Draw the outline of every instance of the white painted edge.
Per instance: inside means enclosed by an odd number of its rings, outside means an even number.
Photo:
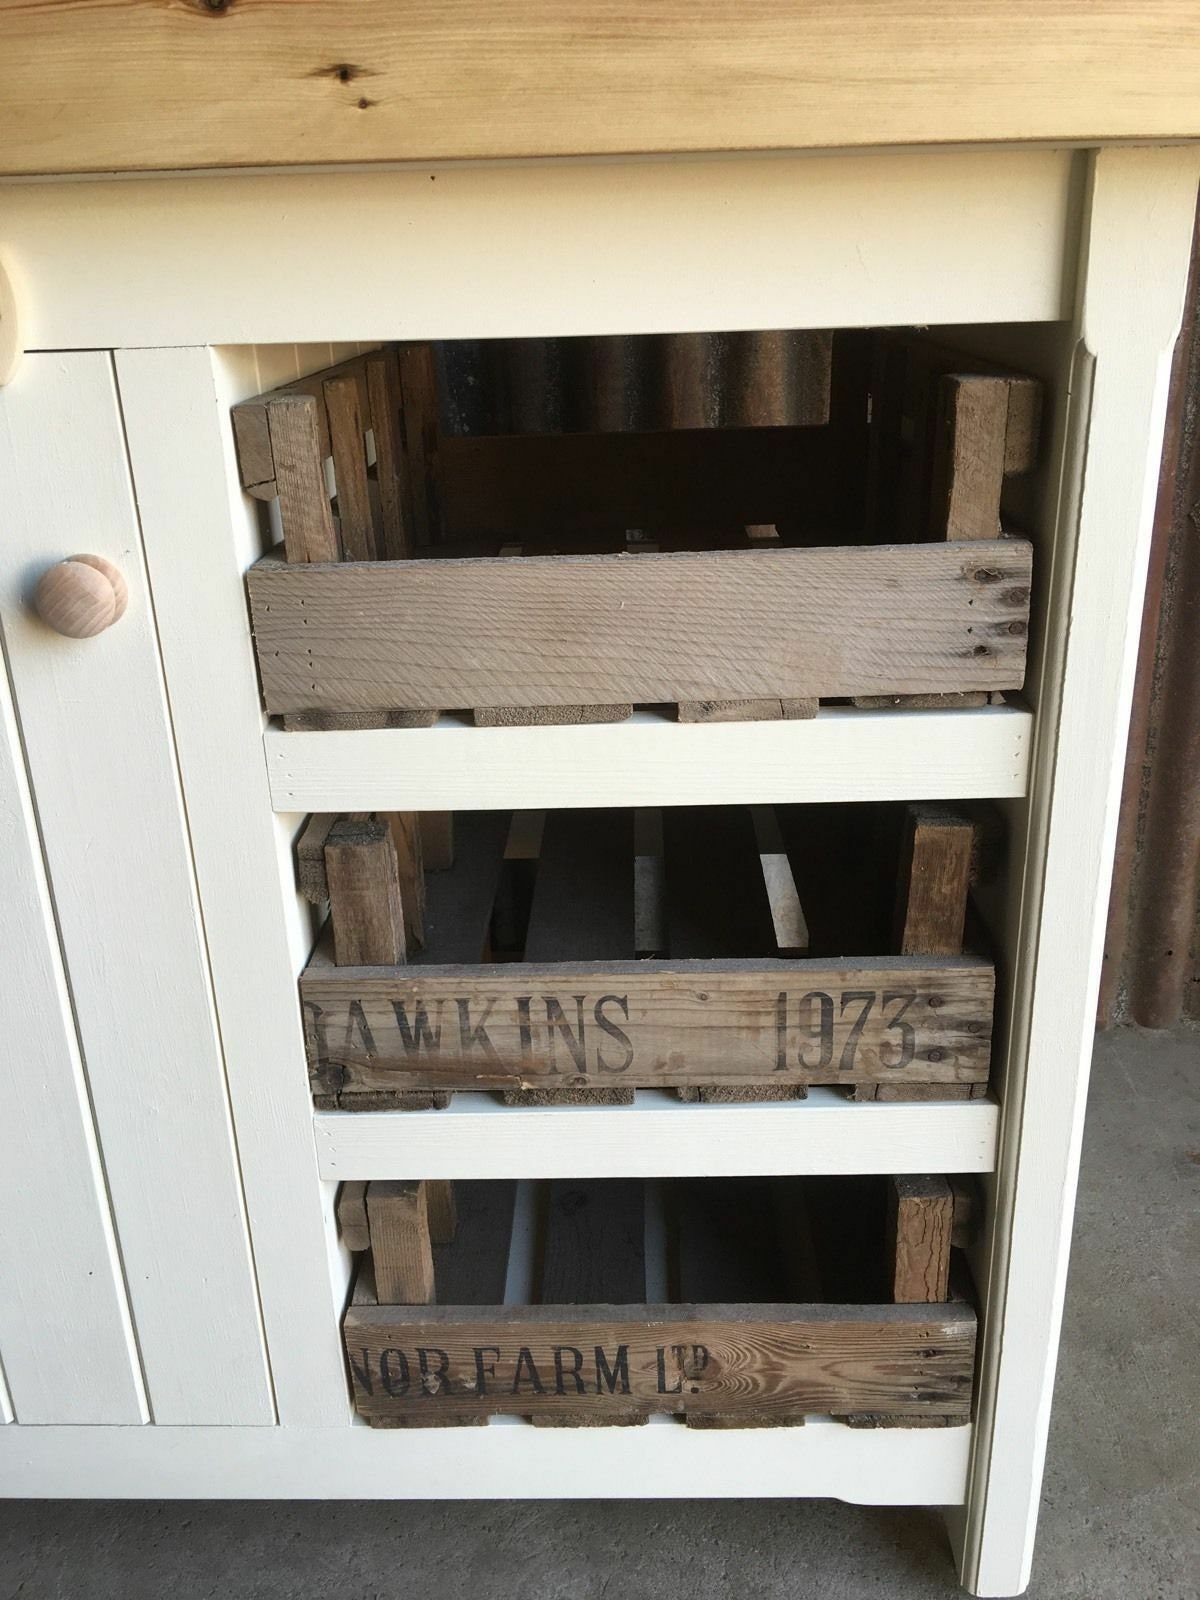
[[[475,165],[452,163],[354,171],[292,172],[12,185],[4,188],[0,244],[36,291],[26,307],[26,344],[39,349],[603,334],[1042,320],[1069,315],[1072,274],[1070,225],[1079,161],[1065,148],[1011,148],[1001,150],[836,152],[798,156],[652,157],[637,163]],[[370,240],[369,249],[317,250],[312,241],[330,236]],[[221,272],[210,270],[211,240],[221,240]]]
[[[657,712],[640,711],[624,723],[537,727],[476,728],[461,717],[443,716],[433,728],[309,733],[269,728],[264,739],[273,808],[281,812],[374,809],[474,809],[627,805],[746,804],[797,802],[1021,797],[1027,789],[1033,713],[1006,705],[975,710],[895,711],[824,708],[810,721],[684,724]]]
[[[799,1429],[695,1430],[667,1417],[640,1428],[540,1429],[514,1417],[480,1428],[378,1430],[362,1425],[323,1429],[48,1427],[0,1429],[0,1495],[14,1498],[393,1499],[429,1500],[538,1498],[835,1498],[858,1504],[955,1505],[964,1495],[972,1428],[858,1429],[816,1416]]]
[[[1051,605],[1039,705],[1037,771],[1028,809],[1029,833],[1007,1029],[1010,1040],[1001,1147],[992,1203],[988,1208],[989,1268],[980,1285],[986,1309],[981,1328],[975,1451],[966,1516],[957,1527],[962,1581],[975,1596],[1022,1595],[1030,1580],[1063,1309],[1110,882],[1173,347],[1183,306],[1195,217],[1200,155],[1194,148],[1114,149],[1096,151],[1091,162],[1076,331],[1080,338],[1069,396],[1067,443],[1052,565],[1041,569]]]
[[[0,260],[0,387],[7,385],[15,375],[24,353],[22,342],[15,294],[2,260]]]
[[[638,1091],[633,1107],[509,1107],[485,1092],[457,1093],[448,1109],[406,1112],[319,1112],[313,1117],[320,1176],[327,1181],[396,1178],[646,1177],[929,1172],[989,1172],[995,1164],[1000,1107],[988,1100],[910,1103],[851,1103],[832,1088],[816,1088],[805,1101],[772,1104],[712,1105],[680,1103],[664,1090]]]

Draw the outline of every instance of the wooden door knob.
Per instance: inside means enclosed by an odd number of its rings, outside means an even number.
[[[121,571],[104,557],[88,554],[78,554],[59,562],[42,575],[35,592],[34,606],[40,618],[57,633],[73,638],[87,638],[99,634],[118,620],[125,613],[128,597],[127,585]]]

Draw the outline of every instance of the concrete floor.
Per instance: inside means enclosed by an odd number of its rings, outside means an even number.
[[[720,1597],[803,1600],[942,1600],[957,1593],[941,1523],[930,1511],[869,1510],[832,1502],[665,1502],[411,1505],[279,1503],[8,1503],[0,1507],[0,1600],[160,1600],[386,1600],[417,1595],[422,1600],[715,1600]],[[1123,1031],[1100,1039],[1096,1055],[1071,1282],[1031,1600],[1195,1600],[1200,1593],[1200,1479],[1196,1195],[1200,1172],[1200,1034]]]

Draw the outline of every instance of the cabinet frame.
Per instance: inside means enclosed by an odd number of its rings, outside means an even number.
[[[841,1494],[848,1499],[948,1505],[965,1587],[982,1596],[1019,1594],[1028,1580],[1061,1316],[1111,858],[1172,346],[1182,311],[1200,158],[1191,147],[720,159],[451,169],[261,175],[0,188],[0,235],[34,348],[113,348],[224,1054],[280,1426],[273,1429],[0,1428],[0,1480],[9,1494],[162,1493],[167,1462],[174,1493],[292,1494],[510,1495],[517,1461],[524,1492],[589,1494]],[[351,1426],[337,1326],[348,1270],[331,1220],[340,1122],[311,1115],[294,985],[312,931],[290,881],[295,811],[319,798],[435,809],[467,799],[465,776],[421,787],[422,752],[453,739],[445,729],[325,735],[264,734],[241,579],[261,547],[254,515],[237,488],[229,405],[353,351],[360,339],[696,330],[748,325],[754,326],[1061,322],[1067,356],[1054,407],[1044,502],[1041,654],[1032,667],[1022,770],[1007,786],[947,791],[1007,795],[1018,866],[1007,916],[1012,959],[990,1221],[975,1260],[984,1303],[977,1419],[972,1427],[837,1435],[822,1427],[712,1439],[650,1428],[642,1467],[622,1433],[471,1430],[390,1436]],[[837,718],[787,728],[688,728],[701,762],[724,739],[760,745],[736,797],[810,798],[793,777]],[[671,1170],[703,1169],[708,1130],[762,1108],[696,1107],[639,1132],[641,1161],[669,1138]],[[365,789],[281,781],[278,768],[300,741],[343,741]],[[412,1116],[367,1125],[397,1172],[409,1161],[458,1166]],[[569,743],[610,730],[470,730],[500,752],[510,732],[570,761]],[[875,1145],[938,1107],[850,1107]],[[546,1157],[534,1139],[503,1158],[528,1176]],[[630,794],[646,802],[634,745],[623,756]],[[328,249],[340,226],[371,249]],[[998,745],[977,766],[993,785]],[[798,1141],[797,1164],[811,1159],[817,1139]],[[212,273],[210,240],[221,240],[222,271]],[[637,735],[667,748],[667,727]]]

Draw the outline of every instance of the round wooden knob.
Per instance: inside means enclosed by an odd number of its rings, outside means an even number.
[[[78,554],[60,562],[43,574],[35,591],[34,606],[41,619],[58,633],[73,638],[87,638],[99,634],[118,620],[125,613],[128,597],[126,582],[119,569],[104,557],[88,554]]]

